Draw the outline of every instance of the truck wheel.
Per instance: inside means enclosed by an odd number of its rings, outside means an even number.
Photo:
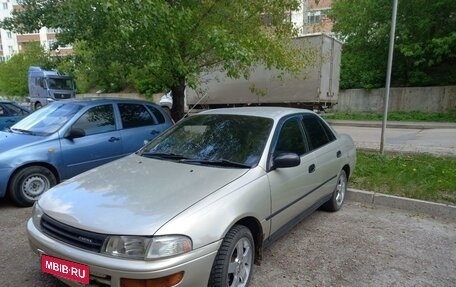
[[[235,225],[226,235],[215,259],[211,272],[208,285],[210,287],[244,287],[248,286],[252,276],[254,257],[254,243],[252,235],[249,229],[241,225]]]
[[[35,201],[46,191],[57,184],[56,176],[47,168],[40,166],[30,166],[20,170],[14,174],[11,180],[8,191],[13,202],[19,206],[24,207],[32,206]]]
[[[34,110],[38,110],[38,109],[42,108],[42,104],[40,102],[36,102],[34,108]]]
[[[347,178],[345,170],[341,170],[336,186],[333,192],[332,197],[321,207],[325,210],[330,211],[338,211],[342,206],[344,202],[347,189]]]

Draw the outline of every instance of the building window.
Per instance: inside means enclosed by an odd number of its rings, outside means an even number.
[[[59,28],[50,28],[46,31],[49,33],[54,33],[56,34],[61,33],[61,29]]]
[[[48,48],[52,50],[52,49],[56,49],[57,47],[57,40],[49,40],[48,43]]]
[[[13,46],[9,45],[11,46],[8,46],[8,50],[10,54],[13,54],[14,52]]]
[[[320,12],[322,11],[312,11],[307,13],[307,23],[312,24],[317,24],[321,22],[322,18],[322,16],[325,16]]]
[[[3,8],[4,10],[8,10],[8,3],[3,3]]]
[[[9,30],[7,33],[7,38],[10,39],[12,38],[12,34]]]

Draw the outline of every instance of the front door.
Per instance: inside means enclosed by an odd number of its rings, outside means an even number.
[[[107,104],[89,108],[72,126],[73,129],[79,129],[84,131],[85,136],[73,139],[61,138],[61,148],[63,157],[62,179],[66,179],[85,171],[103,164],[118,158],[122,155],[122,140],[120,132],[117,128],[112,104]]]
[[[271,191],[271,213],[270,217],[271,223],[271,235],[275,233],[281,233],[281,228],[286,229],[288,223],[292,224],[300,218],[304,211],[310,208],[319,196],[315,190],[317,187],[318,183],[314,175],[316,168],[316,160],[313,154],[308,152],[309,148],[305,139],[299,115],[286,120],[280,129],[274,149],[273,156],[277,156],[284,153],[294,153],[300,156],[301,161],[299,166],[286,168],[278,168],[273,170],[268,173]]]

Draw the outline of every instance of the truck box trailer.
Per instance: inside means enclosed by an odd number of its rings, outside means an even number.
[[[254,67],[249,79],[230,79],[224,72],[215,71],[201,75],[201,84],[197,89],[187,89],[187,105],[192,109],[198,109],[250,105],[274,105],[300,107],[323,110],[331,107],[337,103],[339,92],[340,62],[341,58],[342,43],[334,38],[322,33],[305,35],[294,40],[299,44],[310,46],[315,50],[316,60],[314,64],[308,67],[298,75],[286,74],[279,79],[279,71],[274,69],[270,70],[261,65]],[[253,92],[252,87],[262,92]]]

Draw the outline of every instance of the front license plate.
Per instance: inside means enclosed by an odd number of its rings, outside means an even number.
[[[89,276],[90,278],[89,266],[61,259],[43,254],[42,253],[41,260],[41,269],[43,272],[58,276],[74,281],[85,284],[89,284]]]

